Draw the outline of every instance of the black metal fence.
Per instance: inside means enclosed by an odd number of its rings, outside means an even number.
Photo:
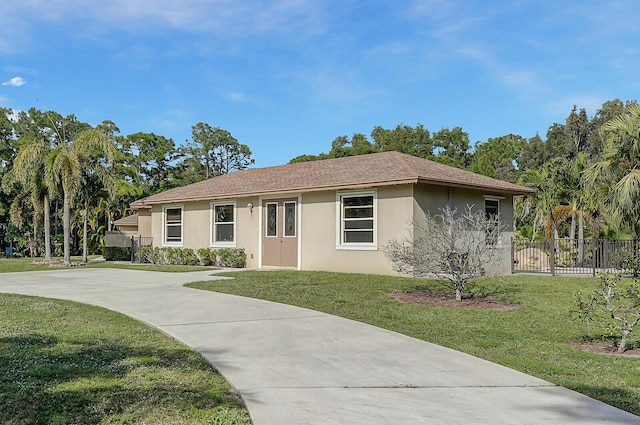
[[[137,235],[131,237],[131,259],[132,263],[138,263],[142,262],[141,253],[141,248],[145,246],[152,246],[153,242],[153,237],[145,237]]]
[[[590,274],[594,276],[600,271],[625,272],[630,272],[634,258],[638,258],[640,251],[639,240],[563,239],[540,240],[512,239],[512,273],[548,273],[552,275],[569,274]]]
[[[153,237],[145,237],[138,235],[131,235],[123,232],[109,231],[105,235],[105,245],[108,247],[117,247],[130,249],[130,257],[132,263],[141,263],[141,248],[144,246],[151,246],[153,242]]]

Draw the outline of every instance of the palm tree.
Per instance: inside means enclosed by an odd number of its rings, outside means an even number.
[[[111,171],[111,165],[116,157],[117,151],[112,139],[103,132],[96,129],[89,129],[79,134],[73,143],[61,143],[53,149],[46,159],[45,172],[47,181],[60,188],[63,194],[63,238],[64,264],[70,265],[70,258],[71,206],[82,186],[83,175],[91,175],[100,180],[109,191],[115,191],[115,183]]]
[[[50,201],[51,195],[55,195],[54,188],[49,185],[44,172],[45,164],[45,159],[51,150],[50,146],[44,140],[23,145],[19,150],[14,161],[12,168],[2,181],[5,189],[17,183],[22,187],[21,196],[16,197],[12,204],[10,213],[12,220],[19,228],[22,224],[22,209],[21,202],[26,196],[30,196],[34,211],[34,238],[37,237],[37,227],[38,217],[42,216],[44,224],[45,260],[51,262]]]
[[[534,239],[539,226],[543,226],[547,219],[551,221],[555,239],[558,239],[558,232],[554,215],[553,210],[559,203],[559,187],[557,183],[557,170],[553,162],[545,164],[540,170],[532,169],[527,170],[520,176],[519,183],[521,184],[536,189],[535,195],[526,197],[518,201],[518,209],[526,211],[535,211],[532,240]]]
[[[631,227],[637,237],[640,233],[640,225],[637,221],[640,217],[640,105],[634,103],[625,107],[625,113],[606,122],[600,129],[604,144],[603,152],[598,162],[594,163],[585,173],[588,183],[597,190],[602,190],[605,194],[605,209],[611,219],[613,226],[617,228],[625,227],[624,223]]]

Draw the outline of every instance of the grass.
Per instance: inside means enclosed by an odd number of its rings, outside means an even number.
[[[104,309],[71,302],[23,296],[0,294],[0,423],[9,425],[18,424],[231,424],[250,425],[248,413],[227,382],[198,354],[156,330],[127,317]]]
[[[141,264],[126,264],[100,261],[102,262],[91,262],[81,267],[94,268],[108,268],[129,269],[147,271],[176,272],[190,272],[195,271],[216,270],[212,267],[189,266],[179,265],[163,265]],[[0,258],[0,273],[15,272],[40,271],[49,271],[57,269],[51,266],[47,263],[42,262],[42,258]],[[79,265],[82,261],[82,257],[72,257],[72,263]],[[61,260],[59,257],[53,260]]]
[[[245,271],[240,273],[224,273],[236,279],[194,283],[190,287],[258,298],[309,308],[367,323],[455,349],[510,367],[577,391],[640,416],[640,376],[637,358],[598,355],[573,348],[569,344],[603,340],[605,330],[587,327],[571,313],[577,291],[590,291],[596,280],[590,278],[551,277],[543,276],[511,276],[503,278],[487,279],[469,284],[469,289],[477,294],[522,305],[523,310],[497,311],[450,308],[434,308],[400,303],[387,294],[415,290],[451,290],[444,282],[395,277],[317,272],[295,272],[283,271],[263,272]],[[640,345],[637,335],[631,344]]]

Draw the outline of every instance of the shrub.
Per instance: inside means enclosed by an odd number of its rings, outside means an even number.
[[[210,249],[208,248],[201,248],[196,251],[196,254],[198,258],[198,264],[202,266],[208,266],[212,264],[212,253]]]
[[[214,265],[221,267],[225,267],[242,268],[246,267],[246,251],[242,248],[223,248],[215,250],[212,254],[212,259],[214,259]]]
[[[131,260],[131,247],[103,247],[103,255],[106,261],[127,261]]]
[[[194,265],[198,264],[198,258],[194,250],[190,248],[181,248],[183,249],[178,249],[176,255],[180,264],[187,265]]]
[[[209,248],[202,248],[195,251],[189,248],[160,247],[154,247],[146,246],[141,248],[141,261],[155,264],[178,265],[201,265],[205,266],[214,265],[220,267],[225,267],[242,268],[246,266],[246,254],[243,248],[225,248],[213,250]]]
[[[640,277],[640,255],[630,252],[626,252],[621,255],[620,261],[620,265],[622,269],[626,272],[631,274],[635,277]]]
[[[161,249],[164,254],[164,260],[161,264],[176,265],[181,264],[181,259],[179,250],[181,248],[166,247]]]
[[[141,262],[147,262],[153,264],[163,264],[164,255],[161,248],[149,246],[143,246],[141,249]]]
[[[578,250],[575,245],[573,240],[556,239],[555,264],[556,267],[571,267],[575,266],[578,255]]]

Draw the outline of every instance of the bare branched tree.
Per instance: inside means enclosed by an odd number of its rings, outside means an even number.
[[[620,336],[620,341],[617,349],[617,353],[623,353],[626,349],[628,340],[635,327],[640,324],[640,282],[636,279],[622,279],[622,275],[603,272],[599,275],[600,279],[598,286],[590,296],[584,297],[579,292],[576,302],[578,307],[576,311],[579,318],[588,321],[598,321],[606,326],[611,334],[616,334]]]
[[[392,240],[384,248],[384,252],[395,271],[417,277],[437,277],[449,280],[455,286],[456,298],[460,302],[468,280],[485,276],[486,267],[501,261],[503,251],[499,243],[499,233],[502,227],[498,216],[488,215],[483,211],[473,211],[473,206],[467,205],[466,209],[460,213],[448,206],[440,210],[442,214],[434,215],[427,215],[425,219],[413,224],[413,235],[402,240]]]

